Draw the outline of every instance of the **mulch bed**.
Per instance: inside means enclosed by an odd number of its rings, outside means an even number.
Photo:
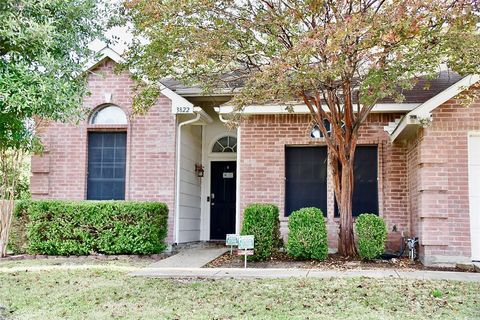
[[[417,261],[413,263],[406,257],[388,260],[363,261],[356,259],[343,257],[337,254],[329,254],[327,259],[324,261],[309,260],[301,261],[290,258],[286,253],[278,252],[267,261],[257,262],[248,262],[248,267],[253,268],[298,268],[311,269],[334,270],[350,270],[389,269],[393,269],[405,271],[414,270],[447,271],[466,272],[474,272],[474,269],[453,267],[428,267],[423,265]],[[234,252],[232,255],[228,252],[212,261],[204,267],[209,268],[243,268],[244,264],[243,256],[239,256]]]

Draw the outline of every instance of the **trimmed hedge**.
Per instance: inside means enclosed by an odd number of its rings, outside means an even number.
[[[254,235],[254,256],[249,256],[249,260],[256,261],[263,261],[268,259],[277,250],[281,243],[280,235],[279,211],[278,207],[272,204],[250,204],[244,211],[243,224],[241,234],[244,235]]]
[[[28,206],[21,206],[22,214],[17,211],[17,215],[27,216],[28,221],[26,230],[28,244],[27,249],[29,253],[53,255],[85,255],[93,253],[114,254],[148,254],[159,253],[165,250],[166,244],[168,209],[165,204],[156,202],[96,201],[75,201],[41,200],[29,202]]]
[[[358,250],[361,258],[367,260],[371,260],[380,256],[385,251],[385,243],[387,239],[387,228],[383,219],[374,214],[367,214],[362,214],[356,219],[355,226],[358,242]]]
[[[322,212],[320,209],[312,207],[307,207],[293,212],[289,217],[288,225],[289,231],[287,245],[287,253],[291,256],[297,259],[308,259],[325,260],[328,255],[328,249],[327,230],[324,217]]]

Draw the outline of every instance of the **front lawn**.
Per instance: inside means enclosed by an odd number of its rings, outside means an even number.
[[[102,269],[98,266],[88,270],[20,271],[12,273],[0,272],[0,318],[15,319],[108,319],[113,318],[136,319],[241,319],[248,318],[271,319],[303,319],[310,318],[321,319],[344,318],[357,319],[472,319],[480,317],[480,283],[437,281],[418,281],[394,279],[369,279],[365,278],[347,279],[233,280],[168,280],[133,277],[124,272],[109,269],[109,264]]]

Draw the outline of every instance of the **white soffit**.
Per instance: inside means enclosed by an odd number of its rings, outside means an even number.
[[[242,113],[247,115],[260,114],[258,115],[267,114],[287,114],[292,113],[287,110],[290,108],[285,105],[250,105],[245,107]],[[374,106],[372,112],[381,113],[406,112],[409,112],[414,109],[420,105],[419,103],[381,103]],[[293,111],[294,113],[305,114],[311,113],[308,108],[305,104],[300,104],[296,105],[292,105]],[[228,114],[234,111],[235,107],[231,105],[226,104],[216,108],[216,111],[220,114]],[[324,110],[328,112],[328,109],[325,105]]]

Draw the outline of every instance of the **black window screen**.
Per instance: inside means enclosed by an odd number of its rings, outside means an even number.
[[[88,136],[88,168],[87,191],[87,199],[92,200],[125,200],[125,180],[126,158],[126,132],[90,132]]]
[[[378,215],[379,211],[378,206],[378,151],[376,146],[357,146],[355,154],[354,167],[354,188],[352,206],[352,212],[353,216],[357,216],[363,213],[372,213]],[[335,216],[339,216],[338,206],[335,200]]]
[[[288,216],[294,211],[304,207],[316,207],[322,210],[325,216],[327,212],[327,147],[286,147],[285,156],[286,167],[285,206],[285,215]]]

